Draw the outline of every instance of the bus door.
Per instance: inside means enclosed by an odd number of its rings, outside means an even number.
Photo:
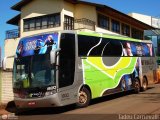
[[[60,42],[60,47],[61,51],[59,53],[59,62],[58,77],[59,95],[59,97],[61,104],[65,105],[73,103],[75,103],[76,100],[77,102],[77,96],[76,96],[78,89],[78,88],[74,86],[75,76],[75,60],[76,62],[75,53],[75,34],[62,33],[61,35]]]

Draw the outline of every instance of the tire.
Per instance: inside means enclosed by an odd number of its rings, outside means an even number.
[[[143,91],[147,90],[148,85],[147,78],[145,77],[143,77],[142,86],[141,90]]]
[[[127,90],[126,86],[126,82],[123,78],[121,81],[121,89],[122,91],[126,91]]]
[[[16,108],[16,110],[15,114],[17,115],[21,115],[23,111],[23,109],[21,108]]]
[[[17,108],[16,106],[16,112],[15,113],[16,115],[20,115],[27,111],[31,110],[27,108]]]
[[[138,78],[135,78],[134,81],[134,93],[137,94],[140,92],[140,87],[141,89],[140,83]]]
[[[87,107],[89,105],[91,98],[91,94],[89,90],[86,88],[84,87],[83,86],[79,92],[78,101],[76,104],[77,107],[80,108]]]

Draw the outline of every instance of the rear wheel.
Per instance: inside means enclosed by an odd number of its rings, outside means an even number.
[[[87,107],[89,104],[91,99],[91,95],[89,90],[86,88],[85,87],[81,88],[81,90],[79,92],[79,98],[77,104],[76,102],[77,107],[83,108],[81,107]]]
[[[140,91],[140,83],[138,78],[135,78],[134,83],[134,93],[138,94]]]
[[[144,76],[142,83],[142,91],[148,90],[147,89],[148,85],[147,80],[146,76],[145,78]]]

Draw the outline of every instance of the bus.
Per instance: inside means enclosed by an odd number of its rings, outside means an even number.
[[[63,106],[71,104],[75,104],[79,107],[85,107],[89,105],[91,99],[92,99],[120,92],[128,91],[132,90],[136,93],[138,93],[142,90],[146,90],[148,85],[154,83],[156,66],[156,61],[153,46],[151,41],[141,40],[118,35],[111,35],[102,33],[92,32],[78,31],[72,30],[70,31],[65,31],[45,33],[27,37],[22,38],[19,42],[14,59],[13,74],[13,85],[14,101],[17,108],[27,108],[48,107],[52,107]]]

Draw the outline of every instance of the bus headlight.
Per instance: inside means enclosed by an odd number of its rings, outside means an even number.
[[[52,90],[54,91],[48,91],[45,93],[45,97],[46,96],[52,95],[56,93],[56,90]]]
[[[14,93],[14,97],[19,97],[19,94],[18,93]]]

